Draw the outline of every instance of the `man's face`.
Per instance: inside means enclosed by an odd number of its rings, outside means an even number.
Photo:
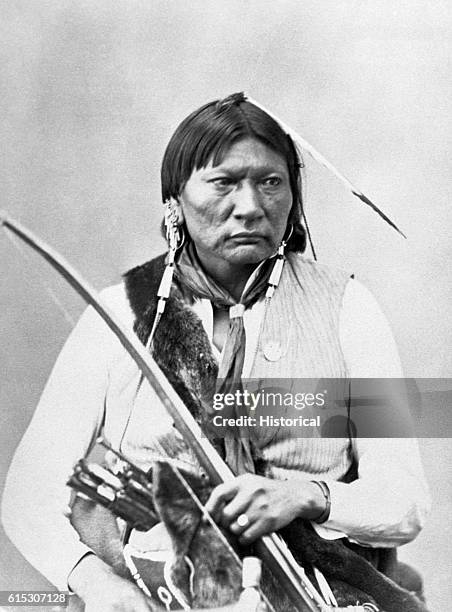
[[[193,172],[181,193],[179,201],[187,228],[202,262],[228,264],[234,267],[247,266],[258,263],[274,253],[283,238],[292,204],[292,196],[288,168],[285,159],[257,140],[249,138],[233,144],[220,164],[214,167],[210,164]]]

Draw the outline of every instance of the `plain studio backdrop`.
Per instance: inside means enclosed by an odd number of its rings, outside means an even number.
[[[320,261],[350,270],[374,292],[391,323],[407,376],[446,378],[451,375],[450,283],[450,137],[452,8],[446,0],[342,1],[192,0],[117,0],[8,0],[0,4],[1,151],[0,176],[1,206],[57,248],[97,288],[118,282],[123,271],[163,251],[165,245],[159,233],[162,210],[159,186],[159,166],[165,145],[180,119],[205,102],[243,89],[290,124],[347,175],[401,227],[408,237],[405,241],[348,192],[334,177],[306,157],[308,184],[307,212]],[[32,414],[51,367],[72,325],[85,305],[51,269],[23,246],[24,260],[3,232],[0,236],[2,271],[1,348],[2,352],[0,489],[15,446]],[[430,522],[416,541],[399,552],[423,572],[431,610],[444,610],[451,597],[450,511],[452,458],[447,439],[420,440],[434,502]],[[29,567],[2,534],[1,589],[43,588],[45,581]],[[64,317],[48,290],[67,310]]]

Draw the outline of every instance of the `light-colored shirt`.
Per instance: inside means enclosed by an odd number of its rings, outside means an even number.
[[[2,519],[6,532],[28,561],[60,589],[67,589],[67,576],[76,563],[90,549],[81,543],[65,515],[71,492],[65,485],[74,465],[92,444],[102,421],[106,390],[109,384],[113,364],[118,363],[124,355],[124,350],[117,339],[93,310],[88,308],[68,339],[56,363],[31,422],[15,454],[8,476],[3,498]],[[329,520],[318,529],[323,537],[338,537],[344,533],[355,541],[372,546],[396,546],[414,538],[423,525],[429,505],[429,497],[416,441],[412,439],[357,439],[355,451],[359,461],[359,479],[352,483],[328,482],[331,493],[331,512]],[[371,294],[355,280],[349,280],[344,294],[340,317],[339,329],[341,346],[350,375],[357,378],[374,377],[400,377],[402,373],[396,347],[386,319]],[[250,371],[262,315],[262,303],[258,303],[243,314],[247,341],[244,369],[244,376]],[[102,291],[101,298],[131,331],[134,319],[122,284]],[[209,302],[201,300],[194,305],[211,340],[213,330],[213,312]]]

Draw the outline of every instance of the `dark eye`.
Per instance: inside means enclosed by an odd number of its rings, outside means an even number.
[[[214,179],[213,178],[210,182],[214,184],[217,188],[222,189],[227,188],[233,184],[233,180],[231,178],[227,177],[218,177]]]
[[[282,181],[280,177],[276,176],[266,177],[262,182],[263,186],[266,187],[276,187],[280,185]]]

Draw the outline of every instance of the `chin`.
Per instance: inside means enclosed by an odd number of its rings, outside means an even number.
[[[236,265],[240,265],[245,266],[258,264],[272,255],[276,249],[269,249],[267,245],[266,247],[261,246],[251,245],[248,247],[242,247],[240,250],[230,254],[228,258],[229,263]]]

